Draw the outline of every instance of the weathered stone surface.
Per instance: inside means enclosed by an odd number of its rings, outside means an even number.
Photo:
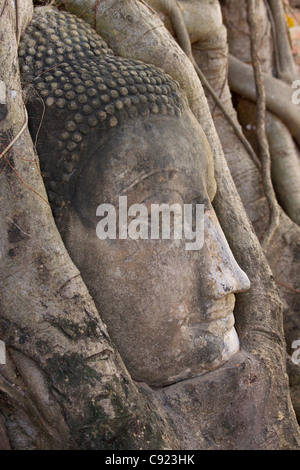
[[[239,342],[234,327],[234,292],[246,290],[250,281],[236,263],[211,206],[215,191],[213,160],[209,145],[201,128],[189,109],[185,96],[175,81],[159,69],[141,62],[116,57],[90,27],[68,14],[46,9],[37,12],[20,45],[21,68],[25,82],[36,86],[38,97],[28,94],[28,107],[32,123],[32,132],[36,132],[39,153],[50,200],[64,239],[73,259],[79,268],[109,328],[110,333],[134,378],[156,386],[165,385],[197,375],[220,366],[239,350]],[[118,196],[125,193],[133,203],[140,203],[149,198],[155,203],[202,203],[206,206],[205,224],[206,244],[204,251],[186,252],[184,239],[178,244],[160,240],[100,241],[96,236],[96,208],[103,202],[115,204]],[[40,95],[45,99],[45,112],[40,125],[38,118]]]
[[[28,95],[26,99],[29,112],[29,123],[32,134],[37,136],[37,146],[43,169],[46,187],[55,179],[55,188],[51,188],[50,199],[56,206],[55,212],[57,224],[64,213],[63,206],[67,205],[71,192],[66,189],[67,182],[70,189],[77,178],[80,155],[87,154],[87,149],[91,143],[99,142],[100,137],[106,134],[107,130],[127,121],[132,118],[161,114],[180,117],[185,98],[177,83],[160,69],[134,60],[128,60],[115,56],[98,34],[88,25],[73,15],[50,8],[36,8],[33,20],[23,36],[19,50],[19,58],[23,85]],[[50,162],[45,152],[48,147],[52,156]]]
[[[210,373],[177,383],[158,391],[144,385],[140,387],[159,410],[159,400],[169,414],[176,433],[185,448],[250,448],[297,448],[299,435],[295,426],[288,397],[282,357],[284,351],[281,327],[280,307],[269,271],[237,197],[212,126],[207,105],[201,100],[201,121],[216,155],[216,172],[219,190],[214,204],[235,253],[244,266],[249,269],[253,287],[251,291],[237,296],[238,304],[236,311],[238,332],[242,341],[242,351],[223,366]],[[88,153],[83,156],[86,173],[95,181],[101,176],[100,165],[106,165],[115,184],[117,169],[112,163],[121,164],[132,163],[130,152],[121,162],[113,156],[114,150],[108,143],[122,143],[122,135],[130,150],[143,135],[137,131],[148,124],[149,139],[148,143],[149,155],[141,160],[140,170],[153,159],[156,140],[163,147],[164,141],[161,137],[158,122],[164,122],[164,130],[171,132],[171,121],[177,131],[170,134],[176,140],[171,157],[173,165],[180,163],[182,169],[191,160],[190,170],[205,161],[205,154],[209,161],[209,150],[191,159],[187,142],[180,158],[176,146],[184,134],[179,117],[159,114],[142,117],[139,124],[137,119],[129,119],[115,128],[104,128],[103,138],[96,134]],[[79,211],[89,201],[85,198],[89,188],[84,172],[77,166],[79,173],[84,177],[78,180],[71,192],[72,198],[70,220],[73,224],[74,234],[81,223],[82,233],[77,232],[84,244],[85,237],[90,243],[95,233],[94,223],[89,224]],[[108,289],[101,287],[101,271],[103,267],[94,256],[95,251],[89,250],[89,259],[85,259],[82,266],[97,271],[97,284],[91,282],[89,289],[95,288],[102,297],[119,293],[121,286],[108,282],[119,268],[118,262],[108,266],[109,276],[105,277]],[[166,328],[159,317],[153,336],[148,338],[133,321],[135,331],[134,340],[138,339],[139,347],[143,346],[142,355],[136,350],[136,361],[147,356],[147,349],[152,340],[157,341],[156,332],[160,334],[159,327],[162,326],[166,337],[174,332],[174,328]],[[129,323],[132,312],[137,316],[131,307],[136,301],[143,312],[146,289],[138,289],[138,294],[127,288],[127,319]],[[92,136],[89,125],[84,122],[86,117],[81,111],[76,118],[68,118],[68,129],[63,130],[69,134],[76,131],[74,124],[86,124],[81,131],[85,135]],[[157,285],[162,293],[175,283],[176,271],[166,278],[166,285],[157,276],[150,286]],[[140,271],[135,274],[144,276],[151,259],[144,251],[131,254],[141,256]],[[157,252],[157,266],[160,262],[163,270],[167,270],[171,257],[165,258],[162,250]],[[187,109],[183,109],[186,125],[195,130],[200,139],[199,131]],[[163,169],[170,159],[159,162],[159,151],[154,160],[164,177],[170,174]],[[201,283],[208,271],[204,271],[188,288],[197,288],[197,279]],[[120,260],[123,254],[117,245],[104,255],[112,256],[114,248]],[[207,187],[210,177],[202,168],[201,178]],[[44,160],[55,160],[55,153],[51,147]],[[78,256],[83,252],[78,239],[73,243]],[[71,226],[66,224],[69,240],[68,250],[72,251],[70,237],[72,233]],[[126,141],[126,133],[135,128],[137,132],[131,135],[132,141]],[[96,158],[104,148],[108,149],[107,158]],[[230,251],[224,242],[220,245],[233,262]],[[109,195],[115,188],[109,188],[105,187],[97,189]],[[113,318],[113,329],[122,319],[120,315]],[[128,338],[123,330],[124,345],[129,345]],[[79,205],[73,204],[77,193]],[[134,268],[134,255],[129,260]],[[70,192],[70,184],[63,189]],[[201,272],[202,266],[201,261],[197,267]],[[76,229],[76,216],[80,219]],[[66,134],[65,138],[68,143],[70,136]],[[93,179],[92,170],[97,169]],[[39,140],[44,132],[41,128]],[[169,154],[169,147],[163,151]],[[57,179],[61,173],[58,167]],[[234,273],[239,272],[235,265]],[[46,140],[42,147],[46,149]],[[51,182],[55,186],[55,177]],[[178,297],[175,289],[173,295]],[[187,291],[186,298],[191,294]]]

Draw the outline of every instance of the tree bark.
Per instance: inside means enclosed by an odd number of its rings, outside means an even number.
[[[2,158],[1,166],[7,164],[0,189],[1,218],[0,233],[1,242],[0,337],[7,343],[8,363],[0,368],[0,390],[1,394],[0,437],[2,446],[17,449],[52,449],[56,448],[111,449],[167,448],[224,449],[252,448],[267,449],[300,449],[300,435],[290,400],[285,364],[285,345],[282,320],[282,303],[274,279],[230,174],[202,87],[191,63],[163,26],[158,17],[141,2],[130,0],[119,2],[107,0],[100,5],[98,27],[116,53],[159,65],[180,82],[188,97],[191,108],[207,136],[214,155],[218,189],[214,204],[219,219],[236,259],[249,276],[252,286],[250,291],[237,295],[236,319],[242,350],[225,366],[212,373],[157,390],[141,384],[137,390],[112,343],[78,271],[72,263],[55,226],[27,128]],[[17,44],[14,3],[4,1],[0,29],[0,55],[10,56],[10,60],[0,73],[0,80],[5,84],[7,112],[1,123],[2,140],[7,144],[17,136],[25,121],[17,63]],[[69,9],[79,2],[64,2]]]
[[[7,364],[0,367],[0,384],[1,412],[0,429],[1,445],[5,447],[9,445],[14,449],[38,449],[179,448],[179,442],[164,418],[163,411],[154,411],[138,392],[109,337],[92,300],[77,269],[72,262],[57,231],[47,198],[29,133],[26,127],[10,150],[2,157],[1,168],[7,167],[1,176],[0,197],[1,210],[0,237],[1,241],[0,338],[5,341],[7,350]],[[5,66],[1,68],[0,81],[6,91],[5,96],[6,116],[1,122],[1,142],[6,146],[19,132],[26,121],[18,69],[17,49],[18,33],[23,31],[30,19],[32,11],[32,1],[24,2],[1,2],[0,45],[1,57],[6,58]],[[18,5],[18,21],[16,24],[16,9]]]

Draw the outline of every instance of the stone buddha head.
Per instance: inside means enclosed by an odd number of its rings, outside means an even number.
[[[140,62],[116,57],[89,27],[71,15],[47,8],[44,13],[37,13],[20,46],[21,68],[24,77],[33,84],[39,96],[30,95],[27,103],[33,136],[38,133],[38,150],[48,192],[57,222],[70,255],[80,271],[114,342],[133,378],[153,386],[163,386],[202,374],[220,366],[239,350],[239,342],[234,326],[235,293],[249,289],[249,280],[236,262],[212,207],[216,187],[212,153],[203,131],[191,112],[184,94],[176,82],[158,68]],[[142,239],[98,239],[96,229],[99,219],[96,214],[98,206],[105,203],[114,206],[118,212],[119,196],[127,197],[128,205],[142,204],[150,208],[151,204],[204,205],[204,246],[199,250],[186,251],[186,240]],[[39,119],[43,110],[39,98],[45,102],[42,125]],[[39,49],[44,55],[37,56]]]

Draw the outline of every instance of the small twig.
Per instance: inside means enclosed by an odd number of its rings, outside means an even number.
[[[28,123],[28,115],[26,109],[24,105],[25,117],[25,121],[20,131],[19,132],[16,136],[5,149],[0,155],[0,161],[4,156],[12,147],[17,141],[20,137],[27,127]]]
[[[23,161],[24,161],[28,162],[33,163],[37,161],[34,159],[28,159],[24,157],[21,153],[16,150],[17,149],[12,148],[12,150],[16,152],[20,157]],[[4,144],[0,142],[0,146],[4,147],[5,149],[5,145]]]
[[[99,329],[101,333],[107,341],[108,341],[110,345],[111,343],[110,339],[106,333],[103,329],[101,325],[98,320],[94,318],[85,307],[84,310],[87,315],[92,322],[96,324]]]
[[[24,231],[12,220],[7,216],[6,217],[7,219],[21,231],[22,233],[31,238],[33,236]]]
[[[6,7],[7,1],[8,0],[4,0],[4,5],[0,15],[0,19],[3,15]]]
[[[97,16],[99,5],[99,0],[96,0],[95,9],[94,27],[95,32],[97,29]]]
[[[259,49],[257,29],[255,14],[255,0],[247,0],[247,19],[249,27],[250,35],[251,56],[254,72],[257,101],[257,114],[256,118],[257,124],[257,134],[259,150],[262,168],[261,169],[262,180],[270,211],[270,217],[269,226],[262,241],[263,249],[267,246],[279,224],[279,209],[274,190],[271,178],[271,160],[265,125],[266,107],[266,100],[259,54]]]
[[[275,281],[277,284],[282,286],[292,291],[293,292],[300,294],[300,290],[298,290],[288,285],[286,285],[286,284],[276,280]]]
[[[220,101],[221,101],[225,88],[226,84],[228,81],[228,67],[226,73],[221,90],[218,97]],[[217,106],[217,105],[216,101],[213,107],[211,113],[213,117]]]
[[[39,134],[41,129],[45,114],[46,110],[46,107],[44,101],[36,89],[32,84],[29,84],[29,87],[32,87],[34,91],[40,100],[42,104],[43,108],[42,115],[40,121],[39,126],[36,133],[34,145],[36,150],[37,144],[37,142]]]
[[[37,195],[49,206],[50,206],[49,202],[40,194],[34,189],[28,185],[24,181],[19,174],[15,168],[14,168],[6,157],[4,157],[4,158],[9,166],[14,171],[18,178],[24,185],[26,187],[36,194]]]
[[[150,11],[156,15],[157,15],[157,13],[154,9],[153,10],[151,6],[147,4],[144,0],[138,0],[145,5]]]
[[[19,9],[18,0],[15,0],[16,19],[16,34],[17,44],[19,44],[20,37],[19,24]]]
[[[24,157],[18,150],[13,147],[12,148],[11,150],[17,153],[22,160],[30,163],[34,163],[37,169],[37,170],[41,177],[42,177],[42,174],[40,169],[39,164],[36,158],[30,159]],[[0,146],[5,147],[4,144],[3,145],[0,141]],[[2,170],[0,174],[0,175],[2,174],[4,170]],[[5,165],[6,168],[7,164],[7,162]],[[5,138],[4,140],[6,140]]]
[[[58,64],[54,66],[41,72],[40,74],[36,75],[32,81],[23,85],[24,86],[31,85],[29,84],[33,83],[31,82],[36,80],[46,73],[55,69],[62,66],[64,64]]]

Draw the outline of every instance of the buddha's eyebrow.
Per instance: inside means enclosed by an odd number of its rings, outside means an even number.
[[[154,170],[148,173],[146,173],[140,176],[134,181],[126,188],[122,191],[122,194],[126,193],[143,181],[153,176],[153,175],[167,173],[179,173],[179,170],[177,169],[171,169],[165,168],[167,169],[160,169]]]
[[[138,203],[143,204],[161,194],[159,193],[161,192],[157,192],[148,196],[143,200]],[[180,196],[183,201],[184,201],[184,197],[183,196],[179,190],[167,190],[164,192],[176,193]]]

